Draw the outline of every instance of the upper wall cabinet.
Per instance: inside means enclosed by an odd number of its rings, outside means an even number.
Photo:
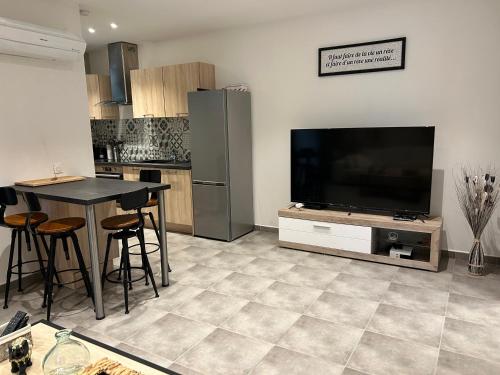
[[[133,106],[133,114],[134,118],[147,117],[165,117],[165,104],[163,89],[163,72],[161,67],[157,68],[130,70],[132,100]]]
[[[111,100],[111,88],[110,79],[108,75],[87,74],[86,77],[88,101],[89,119],[114,119],[119,117],[118,105],[114,104],[102,104],[103,101]]]
[[[215,67],[211,64],[196,62],[197,63],[181,64],[155,68],[136,70],[131,70],[131,78],[132,96],[134,117],[173,117],[184,116],[188,114],[187,95],[188,91],[195,91],[199,88],[210,89],[215,89]]]
[[[187,93],[191,91],[195,91],[199,88],[208,89],[215,89],[215,73],[214,64],[198,63],[181,64],[163,67],[163,82],[165,101],[165,109],[166,117],[186,116],[188,113]]]

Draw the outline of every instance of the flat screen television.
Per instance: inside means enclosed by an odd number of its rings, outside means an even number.
[[[328,207],[355,210],[380,211],[405,214],[428,214],[430,209],[434,141],[435,127],[370,127],[365,128],[295,129],[291,131],[291,201],[317,207]]]

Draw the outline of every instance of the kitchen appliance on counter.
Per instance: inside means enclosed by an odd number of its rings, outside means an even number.
[[[193,190],[194,234],[201,237],[230,241],[252,231],[254,227],[252,165],[251,108],[250,93],[223,90],[188,92],[189,119],[191,130],[191,157]]]

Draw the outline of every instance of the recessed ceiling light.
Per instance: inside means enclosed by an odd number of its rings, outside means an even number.
[[[115,23],[113,22],[111,23],[110,24],[110,25],[112,29],[115,29],[119,26]]]
[[[93,32],[94,34],[96,30],[94,28],[90,27],[88,28],[88,32],[93,34]]]

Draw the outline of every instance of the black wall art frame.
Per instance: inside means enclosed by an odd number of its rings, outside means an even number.
[[[360,43],[318,48],[318,77],[326,76],[352,74],[405,69],[405,59],[406,37],[397,38]]]

